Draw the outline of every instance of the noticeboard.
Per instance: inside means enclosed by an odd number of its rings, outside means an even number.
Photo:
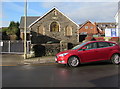
[[[117,37],[117,32],[116,28],[106,28],[105,31],[105,37]]]

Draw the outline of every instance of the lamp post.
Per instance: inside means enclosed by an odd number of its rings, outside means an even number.
[[[24,25],[24,59],[28,58],[27,57],[27,50],[26,37],[27,24],[27,0],[25,0],[25,7],[24,14],[25,12]]]

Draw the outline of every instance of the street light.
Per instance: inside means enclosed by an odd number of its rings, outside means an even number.
[[[25,0],[25,7],[24,14],[25,12],[24,25],[24,59],[28,58],[27,57],[27,50],[26,37],[27,24],[27,0]]]

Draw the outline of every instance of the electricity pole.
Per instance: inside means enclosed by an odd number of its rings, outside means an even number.
[[[24,59],[28,58],[27,57],[27,46],[26,41],[27,43],[26,39],[26,35],[27,27],[27,0],[25,0],[25,7],[24,14],[25,12],[24,23]]]

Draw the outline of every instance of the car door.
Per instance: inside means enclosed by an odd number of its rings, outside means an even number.
[[[84,50],[79,50],[79,52],[78,52],[83,63],[84,62],[90,62],[96,59],[95,51],[97,47],[97,43],[95,41],[94,43],[90,43],[84,46],[86,49]]]
[[[108,59],[110,52],[111,50],[112,52],[112,49],[109,43],[107,42],[98,42],[98,49],[96,53],[97,53],[96,57],[97,55],[97,60],[108,60]]]

